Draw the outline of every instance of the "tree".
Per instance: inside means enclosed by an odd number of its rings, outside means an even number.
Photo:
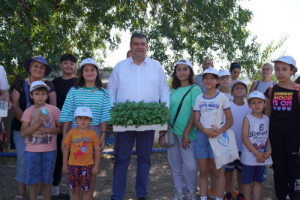
[[[200,64],[204,57],[217,53],[218,59],[235,60],[242,52],[254,50],[246,48],[246,42],[251,33],[245,29],[252,16],[252,12],[239,6],[236,0],[147,0],[69,0],[0,0],[1,23],[0,28],[0,64],[6,68],[10,80],[18,74],[26,76],[22,66],[25,60],[36,55],[43,55],[56,70],[59,66],[59,58],[62,54],[67,52],[75,54],[80,60],[87,57],[98,57],[98,62],[104,65],[103,61],[107,49],[113,50],[118,47],[121,40],[119,33],[111,34],[113,28],[118,31],[127,30],[145,33],[149,39],[149,56],[161,62],[168,74],[172,71],[174,63],[186,52],[192,62]],[[171,54],[167,53],[169,49]]]

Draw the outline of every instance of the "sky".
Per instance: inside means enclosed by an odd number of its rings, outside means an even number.
[[[263,50],[273,39],[276,45],[280,38],[288,35],[287,39],[283,45],[272,57],[277,58],[281,52],[286,51],[286,55],[290,55],[296,60],[296,64],[300,69],[300,0],[243,0],[238,2],[242,7],[250,10],[253,14],[253,18],[251,22],[247,24],[247,29],[251,31],[252,36],[257,35],[257,41],[262,44],[262,48]],[[113,67],[120,61],[126,58],[126,52],[130,49],[129,45],[130,41],[130,31],[126,32],[122,32],[122,41],[118,49],[113,52],[109,51],[105,60],[107,66]],[[218,68],[222,65],[223,67],[225,63],[215,63],[215,67]],[[194,69],[198,70],[199,66],[194,66]]]

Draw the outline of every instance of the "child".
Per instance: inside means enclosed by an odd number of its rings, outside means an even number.
[[[74,86],[77,79],[75,76],[77,58],[71,54],[65,54],[61,56],[60,61],[60,68],[62,69],[63,75],[60,77],[55,78],[52,82],[53,83],[55,87],[57,103],[57,107],[61,110],[62,108],[68,92]],[[63,161],[61,147],[62,138],[63,138],[62,134],[58,134],[57,137],[57,153],[56,164],[53,176],[52,189],[51,196],[55,196],[59,195],[59,186],[62,176],[62,169]]]
[[[91,122],[93,117],[92,112],[88,107],[78,107],[75,112],[75,119],[78,127],[73,129],[69,131],[64,141],[65,146],[63,154],[63,172],[68,174],[68,188],[72,190],[72,200],[80,200],[80,195],[79,191],[82,190],[82,200],[90,200],[88,191],[91,187],[91,182],[92,174],[96,175],[98,172],[98,168],[100,160],[101,153],[98,146],[99,138],[96,132],[89,128]],[[93,159],[93,148],[95,152],[95,162]]]
[[[252,113],[247,115],[244,119],[243,123],[242,134],[243,147],[242,150],[241,161],[243,164],[243,172],[242,177],[243,189],[245,200],[250,200],[251,188],[251,184],[253,181],[253,200],[259,200],[260,198],[262,186],[262,182],[266,180],[267,170],[267,165],[272,164],[271,153],[271,145],[268,137],[269,131],[269,120],[268,116],[262,114],[264,108],[266,104],[265,101],[265,97],[260,91],[255,91],[250,94],[248,98],[249,106],[252,110]]]
[[[239,80],[235,80],[230,83],[232,89],[231,93],[234,98],[230,103],[231,110],[233,118],[234,123],[231,128],[235,135],[236,142],[240,157],[241,156],[242,146],[242,129],[243,121],[245,116],[250,113],[249,110],[248,104],[245,103],[244,99],[247,95],[247,85],[243,82]],[[235,168],[237,172],[238,191],[237,200],[242,200],[244,199],[241,180],[242,178],[242,165],[239,159],[235,161],[224,166],[225,170],[226,188],[226,194],[223,200],[232,200],[233,196],[232,192],[232,183],[234,183],[234,178],[233,174]]]
[[[231,93],[231,88],[229,84],[231,83],[231,75],[229,71],[230,70],[225,69],[221,69],[219,72],[220,84],[220,86],[218,90],[216,90],[222,93],[228,98],[230,102],[233,100],[233,97]]]
[[[216,91],[219,81],[219,74],[218,70],[210,67],[203,72],[203,82],[206,88],[206,93],[199,95],[196,99],[194,109],[194,123],[197,128],[197,138],[195,146],[195,157],[199,159],[200,175],[200,194],[201,200],[206,200],[207,198],[208,177],[209,165],[213,165],[213,168],[216,176],[217,182],[217,193],[216,200],[222,200],[224,195],[225,184],[225,180],[223,167],[217,170],[215,164],[213,160],[214,158],[211,146],[209,142],[209,138],[214,138],[230,128],[232,126],[233,122],[232,116],[230,108],[230,103],[226,96],[221,93]],[[223,120],[223,114],[216,119],[217,115],[219,109],[223,109],[227,120],[225,124]],[[215,121],[218,126],[218,127],[214,127]],[[222,124],[224,124],[220,129],[217,128]],[[220,108],[218,107],[222,102],[222,107]]]
[[[26,163],[26,168],[27,174],[25,184],[29,186],[30,199],[35,200],[38,198],[44,198],[41,196],[37,196],[38,192],[38,184],[41,180],[44,185],[44,194],[46,200],[50,200],[51,194],[51,186],[57,151],[56,142],[56,134],[61,133],[63,127],[58,122],[60,111],[57,107],[44,103],[48,97],[48,93],[50,89],[43,81],[36,81],[31,84],[30,91],[30,97],[34,100],[34,105],[24,111],[21,121],[22,122],[21,131],[21,136],[27,138],[25,139],[26,145],[25,153]],[[33,113],[39,112],[39,109],[44,106],[47,108],[48,116],[40,111],[38,118],[35,118]],[[44,127],[44,124],[49,125],[49,128]]]
[[[270,118],[270,140],[275,148],[272,149],[272,158],[274,162],[273,166],[274,172],[274,178],[276,197],[281,200],[286,198],[287,194],[292,199],[300,199],[300,173],[299,169],[300,163],[299,151],[300,143],[300,136],[299,132],[300,128],[300,98],[299,85],[294,85],[291,78],[297,71],[296,62],[292,56],[284,56],[272,62],[275,63],[275,74],[279,82],[273,88],[269,88],[265,93],[267,100],[266,116],[267,114]]]

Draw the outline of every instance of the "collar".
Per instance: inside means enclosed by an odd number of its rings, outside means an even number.
[[[139,66],[140,66],[145,63],[147,63],[149,58],[146,56],[144,60]],[[127,58],[129,59],[129,63],[131,64],[135,64],[132,57],[129,57],[131,58]]]

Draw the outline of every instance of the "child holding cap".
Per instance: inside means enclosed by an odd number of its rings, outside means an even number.
[[[91,187],[92,174],[97,174],[100,160],[101,153],[98,146],[99,138],[96,132],[89,128],[93,118],[92,111],[87,107],[78,107],[75,112],[75,119],[78,127],[73,129],[69,131],[65,138],[64,143],[66,145],[63,154],[63,172],[68,174],[68,187],[72,192],[72,200],[80,200],[80,189],[82,192],[82,200],[90,200],[88,191]],[[93,160],[93,149],[96,152]]]
[[[291,76],[297,72],[296,62],[292,56],[284,56],[272,62],[275,63],[275,74],[279,82],[279,83],[274,86],[269,88],[265,93],[267,104],[266,113],[270,118],[270,140],[274,148],[272,150],[272,154],[274,174],[274,178],[276,197],[281,200],[286,198],[287,194],[292,199],[300,199],[300,172],[299,168],[300,164],[299,150],[300,144],[300,105],[299,107],[300,100],[299,85],[295,85],[291,80]]]
[[[267,165],[272,164],[271,153],[271,144],[268,137],[269,133],[269,117],[263,114],[263,110],[266,105],[265,101],[265,97],[262,92],[257,91],[251,92],[248,98],[249,106],[252,110],[251,114],[246,115],[243,122],[242,135],[243,146],[242,148],[241,161],[243,164],[243,172],[242,177],[243,189],[245,200],[250,200],[251,188],[251,184],[253,181],[253,200],[259,200],[260,198],[262,187],[262,182],[266,181],[267,171]]]
[[[200,196],[201,200],[206,200],[207,198],[208,177],[209,165],[212,165],[217,181],[217,193],[216,200],[222,200],[224,195],[225,184],[225,180],[223,167],[217,170],[215,165],[213,153],[209,140],[209,138],[214,138],[230,128],[233,123],[232,114],[230,108],[230,103],[228,99],[225,95],[221,93],[216,91],[219,81],[219,74],[218,70],[210,67],[203,72],[203,82],[206,88],[206,93],[199,95],[196,99],[194,109],[194,123],[197,128],[197,138],[195,146],[195,157],[199,159],[200,175]],[[217,118],[218,109],[222,109],[224,111],[222,115]],[[224,113],[228,121],[223,120]],[[213,127],[216,123],[218,127]],[[220,128],[217,128],[221,125],[224,125]],[[221,103],[223,105],[219,108]]]
[[[50,200],[52,183],[53,173],[57,151],[56,142],[56,135],[62,132],[62,125],[57,122],[61,111],[56,107],[45,103],[49,93],[50,87],[42,81],[36,81],[31,84],[30,91],[30,97],[34,100],[34,105],[25,110],[22,117],[21,136],[26,137],[25,141],[26,145],[25,151],[26,165],[26,172],[27,174],[25,184],[29,186],[30,200],[35,200],[43,196],[38,196],[38,183],[41,181],[44,185],[44,194],[46,200]],[[45,106],[49,115],[40,112],[37,119],[33,117],[33,113],[39,112],[39,108]],[[51,125],[47,129],[43,124],[45,120]]]

